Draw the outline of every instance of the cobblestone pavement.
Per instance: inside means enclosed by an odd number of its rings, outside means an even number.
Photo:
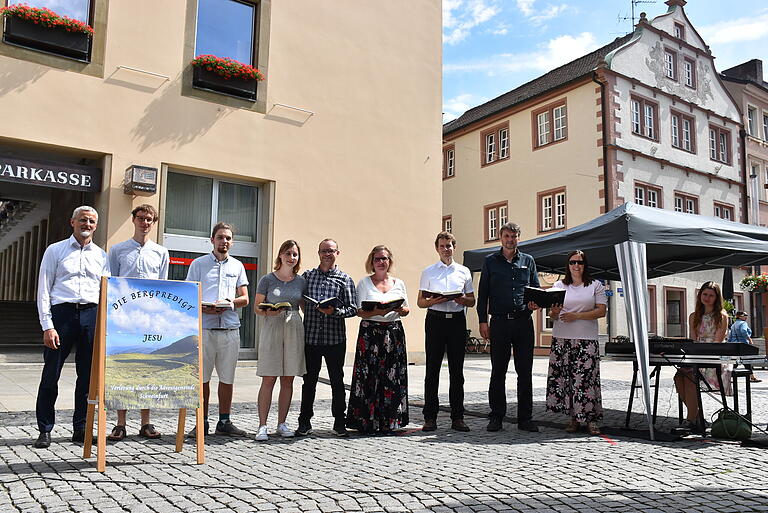
[[[238,439],[209,436],[206,441],[206,464],[194,465],[194,445],[186,444],[183,453],[174,453],[172,435],[155,442],[130,436],[124,442],[108,445],[106,473],[96,472],[94,460],[82,460],[82,446],[68,442],[72,431],[64,422],[56,427],[53,444],[45,451],[30,447],[36,432],[33,412],[0,412],[0,512],[99,512],[256,511],[302,512],[360,511],[365,512],[626,511],[745,512],[768,511],[768,485],[763,483],[768,451],[734,443],[697,438],[649,442],[640,400],[636,400],[630,431],[622,431],[630,377],[604,372],[605,435],[565,434],[562,417],[544,412],[545,361],[535,366],[535,417],[541,427],[541,433],[519,432],[514,424],[515,376],[509,374],[510,417],[499,434],[486,432],[487,396],[481,387],[471,387],[466,399],[469,433],[451,432],[449,413],[440,413],[438,432],[421,433],[421,382],[411,378],[411,425],[397,435],[341,438],[332,435],[329,400],[316,403],[315,433],[307,437],[256,442],[252,437]],[[659,393],[659,433],[665,436],[676,422],[677,402],[668,372]],[[754,418],[762,429],[768,420],[768,386],[759,385],[753,390]],[[236,403],[232,418],[240,426],[254,431],[257,421],[255,403]],[[465,364],[469,383],[488,383],[488,360],[471,359]],[[154,422],[164,434],[175,430],[175,412],[154,412]],[[705,410],[714,412],[717,403],[705,397]],[[296,402],[288,419],[295,423]],[[61,412],[59,419],[67,419],[72,412]],[[768,440],[766,435],[758,434],[755,439]],[[446,369],[440,383],[447,384]]]

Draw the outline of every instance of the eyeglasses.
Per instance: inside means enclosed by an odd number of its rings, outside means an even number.
[[[384,262],[389,261],[389,257],[374,257],[373,260],[375,262]]]
[[[569,263],[569,265],[578,265],[582,266],[584,265],[584,261],[582,260],[571,260],[567,263]]]
[[[323,249],[318,251],[321,254],[334,254],[338,252],[338,250],[332,249]]]

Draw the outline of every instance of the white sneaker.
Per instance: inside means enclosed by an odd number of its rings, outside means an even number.
[[[286,422],[279,424],[277,427],[277,432],[281,437],[290,438],[295,436],[295,434],[294,430],[290,429],[287,424]]]
[[[269,439],[267,427],[266,425],[261,425],[258,430],[258,434],[256,435],[255,440],[260,441],[266,441]]]

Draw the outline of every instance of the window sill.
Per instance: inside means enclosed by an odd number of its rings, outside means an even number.
[[[537,145],[533,147],[533,151],[546,148],[563,142],[567,141],[567,135],[566,137],[543,144]]]
[[[497,164],[501,162],[507,161],[511,158],[508,156],[509,157],[500,158],[495,160],[491,162],[486,162],[481,164],[481,168],[487,167],[490,166]]]
[[[647,136],[633,131],[634,132],[631,132],[633,135],[650,141],[658,143],[660,139]]]

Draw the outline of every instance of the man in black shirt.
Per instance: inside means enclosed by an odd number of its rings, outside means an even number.
[[[540,287],[535,262],[530,255],[519,252],[517,246],[521,228],[516,223],[506,223],[500,228],[501,250],[488,256],[484,262],[479,283],[477,307],[480,334],[485,339],[490,339],[492,372],[489,387],[490,420],[487,431],[499,431],[502,427],[502,421],[506,413],[506,398],[505,381],[512,348],[514,348],[514,364],[517,375],[518,413],[518,429],[536,433],[538,427],[532,420],[532,378],[534,331],[531,313],[539,307],[531,301],[526,305],[523,301],[525,286]],[[487,320],[489,312],[491,317],[490,327]]]

